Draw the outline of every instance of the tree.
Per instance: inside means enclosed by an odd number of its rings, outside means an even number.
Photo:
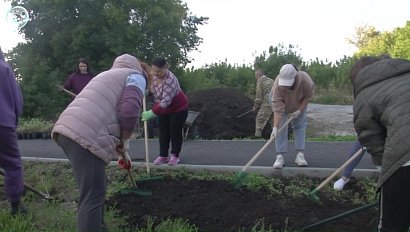
[[[54,118],[53,112],[49,112],[45,115],[41,108],[40,95],[45,95],[57,101],[48,104],[50,109],[59,110],[66,104],[55,90],[54,85],[62,83],[73,70],[79,57],[83,57],[89,60],[91,68],[97,73],[109,69],[115,57],[123,53],[128,53],[136,56],[145,61],[149,61],[153,56],[160,55],[166,57],[174,71],[178,73],[184,68],[189,61],[186,56],[190,51],[195,50],[202,41],[197,35],[198,26],[205,24],[208,18],[193,16],[188,10],[187,5],[179,0],[132,0],[128,1],[106,0],[85,1],[81,0],[13,0],[12,5],[18,3],[29,11],[30,21],[21,30],[27,42],[19,45],[10,53],[17,72],[22,79],[21,83],[24,97],[29,104],[25,105],[24,116],[41,115]]]
[[[410,59],[410,45],[409,47],[410,41],[410,21],[408,21],[404,27],[399,27],[395,28],[392,32],[387,31],[382,33],[376,37],[370,39],[366,45],[360,48],[358,52],[354,55],[357,57],[368,55],[373,55],[388,54],[392,56],[398,58]]]
[[[355,46],[359,49],[360,49],[368,45],[369,41],[377,37],[381,34],[379,31],[378,32],[374,26],[363,25],[365,26],[359,26],[355,28],[355,35],[350,40],[348,37],[347,42]]]

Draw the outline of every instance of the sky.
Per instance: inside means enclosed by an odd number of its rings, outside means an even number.
[[[198,47],[198,51],[190,52],[189,57],[192,61],[191,66],[199,67],[216,62],[226,61],[231,64],[251,64],[256,56],[268,51],[269,46],[276,46],[280,43],[286,45],[291,44],[298,47],[298,51],[305,61],[318,57],[321,60],[336,61],[345,55],[351,56],[356,49],[345,40],[349,38],[353,38],[356,27],[367,25],[373,26],[380,31],[391,31],[395,28],[404,26],[410,18],[408,11],[410,4],[409,0],[277,0],[181,0],[186,3],[192,15],[209,17],[207,24],[199,26],[198,35],[203,39],[203,43]],[[17,30],[13,30],[6,21],[6,13],[11,6],[0,0],[0,45],[6,52],[24,40],[18,35]]]

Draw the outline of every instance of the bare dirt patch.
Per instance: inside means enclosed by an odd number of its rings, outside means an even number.
[[[238,232],[241,228],[243,232],[251,231],[257,221],[262,220],[266,228],[271,228],[275,231],[291,231],[300,230],[304,226],[347,211],[359,207],[350,201],[342,201],[332,200],[332,194],[324,195],[320,197],[323,206],[304,198],[296,198],[284,195],[268,197],[267,190],[253,191],[243,188],[238,189],[230,182],[218,180],[200,180],[181,178],[176,179],[166,178],[162,181],[144,182],[138,186],[142,189],[148,189],[152,191],[152,196],[138,196],[134,194],[116,195],[106,202],[111,206],[118,209],[121,216],[127,217],[128,229],[133,231],[146,226],[148,217],[153,218],[156,224],[169,218],[174,219],[184,219],[197,227],[199,232]],[[373,208],[326,224],[309,231],[374,231],[376,227],[377,211]],[[363,193],[362,185],[358,184],[352,184],[344,191],[351,191],[359,195]],[[283,185],[275,187],[278,189],[287,187],[287,182],[283,179]]]
[[[194,92],[188,95],[190,110],[201,112],[195,123],[193,133],[199,137],[205,139],[229,139],[250,137],[254,135],[256,113],[249,113],[239,118],[235,117],[253,108],[253,101],[238,90],[231,88],[218,88]],[[314,137],[328,135],[350,135],[354,134],[353,121],[353,113],[352,106],[332,105],[323,105],[310,103],[307,110],[308,124],[307,137]],[[263,138],[269,138],[271,130],[271,125],[269,122],[263,133]]]

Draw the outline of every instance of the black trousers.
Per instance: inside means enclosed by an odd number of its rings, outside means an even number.
[[[188,115],[188,109],[185,110],[165,115],[161,115],[158,117],[159,131],[159,135],[160,157],[168,157],[170,144],[171,142],[171,153],[179,157],[179,154],[181,151],[183,140],[182,130]]]
[[[408,232],[410,224],[410,166],[403,166],[396,171],[381,187],[380,206],[380,213],[379,232]]]

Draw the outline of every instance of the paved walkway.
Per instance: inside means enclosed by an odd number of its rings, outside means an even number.
[[[239,171],[262,147],[268,141],[264,140],[230,140],[228,141],[188,140],[184,142],[181,154],[181,166],[191,169],[207,169],[218,170]],[[300,168],[294,163],[295,153],[293,143],[289,143],[289,153],[285,157],[286,167],[282,170],[274,170],[271,168],[274,161],[274,145],[269,146],[254,163],[248,171],[253,172],[257,172],[267,175],[275,174],[286,175],[296,175],[301,174],[311,176],[326,176],[344,163],[347,159],[347,153],[354,142],[306,142],[305,156],[309,164],[308,168]],[[67,159],[61,148],[59,148],[53,140],[39,140],[19,140],[19,144],[22,156],[29,160],[56,160]],[[133,161],[138,165],[142,165],[145,160],[145,144],[143,139],[130,140],[130,155]],[[365,155],[363,159],[357,167],[356,175],[375,175],[376,169],[372,163],[369,155]],[[149,142],[149,149],[150,163],[154,160],[158,153],[158,140],[152,138]],[[163,165],[159,167],[165,168],[169,165]]]

